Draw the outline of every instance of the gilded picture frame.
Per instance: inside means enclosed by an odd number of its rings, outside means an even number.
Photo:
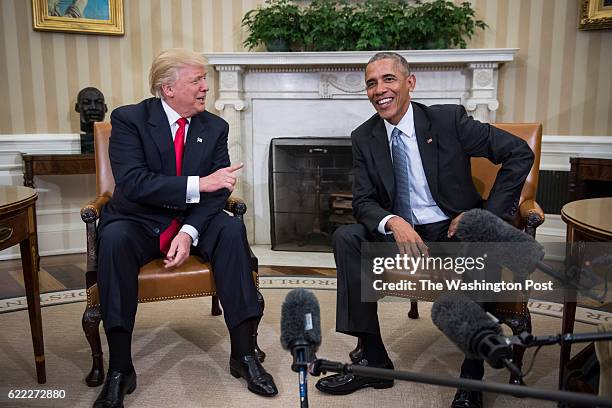
[[[124,34],[123,0],[32,0],[33,30],[89,34],[116,35],[120,36]]]
[[[602,29],[607,29],[612,28],[612,0],[580,0],[579,21],[579,29],[583,30]]]

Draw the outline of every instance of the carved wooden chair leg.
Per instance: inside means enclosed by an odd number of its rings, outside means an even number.
[[[101,320],[100,307],[96,306],[92,308],[86,308],[82,318],[82,327],[91,348],[92,354],[92,367],[85,380],[86,384],[90,387],[95,387],[100,385],[103,383],[105,374],[104,369],[103,356],[99,331],[99,324]]]
[[[349,357],[350,357],[352,363],[356,363],[360,361],[362,359],[363,355],[363,343],[360,337],[358,340],[356,347],[349,353]]]
[[[214,316],[218,316],[222,314],[222,310],[221,310],[218,296],[212,296],[211,314]]]
[[[531,317],[528,309],[525,307],[526,313],[517,318],[518,322],[515,326],[511,326],[512,331],[514,335],[518,335],[524,331],[526,331],[531,333],[532,327]],[[514,357],[514,362],[519,369],[522,368],[523,362],[523,357],[525,352],[525,348],[516,346],[513,347]],[[518,378],[514,376],[511,376],[509,382],[510,384],[521,385],[525,385],[522,379]]]
[[[504,316],[504,317],[499,319],[504,323],[509,326],[513,333],[513,335],[518,335],[524,331],[531,332],[532,328],[531,317],[529,311],[525,305],[524,309],[524,313]],[[523,360],[525,350],[523,347],[515,346],[513,348],[514,355],[513,362],[518,368],[522,368]],[[518,385],[525,385],[522,379],[519,378],[514,375],[510,375],[509,384]]]
[[[408,317],[411,319],[418,319],[419,317],[419,315],[417,301],[411,301],[410,304],[410,309],[408,313]]]
[[[258,328],[261,318],[259,318],[254,321],[253,334],[253,348],[255,357],[262,363],[264,362],[266,355],[264,351],[259,348],[257,339],[258,333]],[[263,312],[265,308],[265,302],[263,297],[259,291],[257,291],[258,302],[260,303]]]
[[[525,351],[524,347],[517,346],[513,346],[514,360],[515,365],[520,369],[522,368],[523,358]],[[510,374],[509,384],[516,385],[525,385],[524,381],[513,374]]]

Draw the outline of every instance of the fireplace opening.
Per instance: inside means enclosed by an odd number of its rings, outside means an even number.
[[[331,236],[339,226],[355,222],[352,213],[352,155],[350,138],[330,138],[303,137],[299,138],[273,138],[270,145],[269,175],[271,239],[272,250],[332,252]]]

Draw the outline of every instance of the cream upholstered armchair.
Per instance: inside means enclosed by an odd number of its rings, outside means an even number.
[[[82,320],[82,326],[92,351],[92,367],[85,380],[89,386],[98,386],[104,382],[103,358],[99,330],[99,324],[101,320],[97,283],[97,224],[103,205],[111,198],[115,185],[108,153],[108,148],[111,131],[110,123],[99,122],[94,124],[94,134],[97,196],[95,200],[81,208],[81,217],[86,224],[87,244],[87,262],[86,283],[87,303]],[[145,265],[140,270],[138,280],[139,291],[138,302],[149,302],[171,300],[183,298],[212,296],[211,314],[215,316],[222,314],[210,264],[203,262],[201,258],[191,255],[180,267],[169,270],[164,268],[162,259],[156,259]],[[224,209],[241,219],[248,208],[242,200],[230,197]],[[253,330],[255,354],[262,363],[266,355],[257,346],[257,327],[260,322],[255,322]],[[258,288],[257,259],[251,252],[253,277]],[[258,292],[259,302],[264,305],[263,296]]]

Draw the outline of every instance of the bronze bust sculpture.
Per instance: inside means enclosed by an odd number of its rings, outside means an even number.
[[[74,110],[80,114],[81,144],[81,153],[93,153],[94,149],[93,142],[93,123],[97,121],[103,121],[106,113],[108,109],[105,103],[104,96],[101,91],[94,87],[85,87],[78,94]]]

